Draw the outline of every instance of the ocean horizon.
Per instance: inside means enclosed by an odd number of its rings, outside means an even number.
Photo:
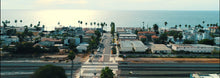
[[[2,10],[1,11],[1,21],[7,20],[11,21],[10,22],[9,26],[16,26],[15,21],[14,23],[15,19],[18,20],[17,26],[23,26],[25,25],[30,26],[30,24],[37,25],[38,21],[40,21],[41,25],[45,25],[46,26],[46,30],[53,30],[55,26],[56,27],[59,27],[57,22],[60,22],[60,25],[64,26],[79,27],[79,25],[78,20],[83,21],[82,27],[95,27],[94,25],[90,26],[90,22],[94,22],[98,23],[103,22],[107,23],[107,27],[104,28],[108,30],[111,28],[109,26],[111,22],[115,22],[117,28],[118,27],[143,27],[143,23],[141,22],[145,22],[145,27],[151,27],[154,25],[152,24],[157,24],[161,27],[165,27],[164,22],[167,21],[168,23],[166,27],[173,27],[176,25],[180,26],[179,25],[181,24],[183,28],[184,28],[186,24],[191,26],[192,27],[196,25],[200,24],[205,27],[208,27],[205,25],[209,24],[213,24],[220,23],[219,19],[219,11],[202,11],[182,10],[18,10],[4,9]],[[89,25],[85,25],[85,22],[89,23],[87,24]],[[19,22],[19,20],[22,20],[22,23]],[[205,21],[205,24],[202,23],[202,21]]]

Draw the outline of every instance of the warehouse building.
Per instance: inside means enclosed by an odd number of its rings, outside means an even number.
[[[132,51],[139,52],[145,52],[147,48],[147,46],[146,46],[140,41],[120,41],[120,51],[123,52],[134,52]]]
[[[151,48],[152,53],[171,53],[171,49],[166,46],[167,45],[161,44],[154,44]]]
[[[174,44],[173,46],[172,44],[172,49],[176,51],[186,51],[200,53],[210,53],[214,50],[214,46],[207,45],[201,44]]]

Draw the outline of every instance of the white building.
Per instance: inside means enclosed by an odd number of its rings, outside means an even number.
[[[86,43],[80,43],[82,44],[78,44],[80,45],[76,47],[76,48],[78,52],[82,52],[87,51],[87,47],[90,45]]]
[[[214,41],[216,45],[220,45],[220,37],[216,37],[215,36]]]
[[[19,42],[19,38],[16,36],[9,36],[3,35],[5,36],[1,36],[1,38],[3,41],[3,43],[1,44],[6,45],[11,45],[9,44]]]
[[[189,78],[220,78],[220,74],[212,74],[204,75],[194,74]]]
[[[136,40],[137,39],[137,35],[135,34],[120,34],[119,37],[120,40]]]
[[[147,46],[146,46],[141,42],[143,41],[132,41],[132,45],[136,53],[137,52],[145,52],[146,50],[147,48],[148,50]]]
[[[133,48],[131,44],[131,41],[120,41],[120,51],[123,52],[132,52],[133,50]]]
[[[171,49],[166,46],[167,45],[161,44],[153,44],[153,46],[151,48],[152,53],[171,53]]]
[[[123,52],[132,52],[134,48],[135,53],[136,52],[145,52],[148,47],[144,45],[141,41],[120,41],[120,49],[121,47],[120,51]]]
[[[78,38],[68,37],[68,38],[64,40],[64,43],[65,45],[69,45],[69,43],[73,43],[74,41],[75,45],[79,45],[80,43],[80,38]]]
[[[187,51],[191,52],[204,53],[208,53],[206,52],[211,53],[214,49],[214,47],[209,45],[199,44],[174,44],[173,46],[172,44],[172,49],[176,51]]]

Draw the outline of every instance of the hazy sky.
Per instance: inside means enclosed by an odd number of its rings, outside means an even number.
[[[219,10],[219,0],[1,0],[1,9],[79,9],[98,10]]]

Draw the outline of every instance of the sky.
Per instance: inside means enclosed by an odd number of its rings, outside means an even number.
[[[219,10],[219,0],[1,0],[1,9],[34,9],[32,10],[39,9],[76,9],[95,10]]]

